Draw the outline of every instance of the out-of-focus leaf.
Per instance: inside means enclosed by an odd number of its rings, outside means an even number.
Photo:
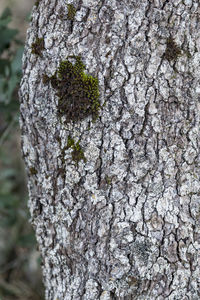
[[[17,74],[13,74],[9,79],[8,83],[7,81],[6,91],[5,89],[6,102],[4,103],[9,103],[11,100],[12,95],[14,91],[19,80],[18,76],[15,75]]]
[[[0,196],[0,207],[3,208],[7,209],[16,207],[19,203],[19,199],[18,198],[15,194],[9,193],[5,194],[1,193]]]
[[[6,217],[2,218],[2,217],[1,215],[0,221],[0,225],[2,228],[5,227],[3,228],[7,227],[7,228],[11,227],[16,224],[17,220],[17,216],[14,212],[13,210],[10,210],[6,212],[8,213]]]
[[[15,74],[21,75],[21,64],[22,58],[24,47],[19,47],[11,63],[11,69],[12,73],[17,73]],[[19,82],[19,77],[18,80]]]
[[[10,23],[11,21],[11,17],[10,16],[6,18],[3,18],[5,19],[0,18],[0,28],[4,27]]]
[[[0,172],[0,183],[3,179],[4,180],[17,175],[17,170],[13,168],[8,168],[4,169],[4,170]]]
[[[3,183],[0,189],[0,193],[3,195],[5,195],[11,193],[13,186],[12,182],[8,180],[7,181],[3,181],[5,182]],[[0,201],[2,201],[1,196],[0,194]]]
[[[3,12],[0,18],[1,19],[6,19],[8,17],[12,16],[12,13],[9,7],[6,7]]]
[[[18,245],[22,247],[33,247],[35,245],[36,241],[34,233],[33,232],[25,235],[20,236],[19,240],[18,241]]]
[[[14,113],[12,112],[16,112],[19,108],[19,104],[18,99],[14,99],[9,103],[7,103],[3,102],[4,101],[6,101],[6,99],[3,100],[2,96],[6,96],[4,95],[0,95],[0,107],[1,114],[5,116],[6,118],[6,119],[10,119],[8,118],[7,117],[8,117]],[[2,99],[2,104],[1,102],[1,98]]]
[[[18,32],[19,31],[15,29],[5,28],[7,29],[3,28],[0,31],[0,37],[1,41],[0,46],[0,54],[2,54],[4,50],[8,48],[11,42]]]
[[[5,69],[8,68],[10,63],[8,59],[0,59],[0,77],[2,73],[2,79],[0,79],[1,80],[5,79],[4,78],[3,76],[5,76]]]

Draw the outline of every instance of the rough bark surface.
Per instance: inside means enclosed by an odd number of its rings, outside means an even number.
[[[42,257],[46,300],[82,300],[135,299],[142,300],[163,299],[200,300],[200,154],[199,150],[200,134],[200,7],[199,0],[125,0],[82,0],[67,3],[63,0],[40,0],[33,9],[30,27],[28,31],[23,63],[24,72],[20,90],[21,112],[22,146],[28,174],[29,202],[31,216]],[[104,105],[96,122],[92,124],[90,116],[82,121],[65,123],[65,117],[59,118],[57,112],[58,98],[50,83],[43,85],[43,74],[52,76],[62,60],[70,55],[81,55],[89,73],[99,78],[100,100]],[[69,134],[76,143],[79,139],[86,159],[76,164],[72,158],[72,148],[66,149]],[[44,38],[44,48],[41,55],[34,54],[31,48],[37,37]],[[67,16],[70,3],[77,9],[74,20],[69,20]],[[177,56],[173,45],[182,52]]]

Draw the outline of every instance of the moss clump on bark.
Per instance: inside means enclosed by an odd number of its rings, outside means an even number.
[[[76,144],[75,141],[70,137],[72,136],[68,136],[68,140],[66,149],[72,148],[73,149],[72,153],[72,157],[73,161],[75,161],[77,164],[80,160],[84,160],[85,163],[86,161],[86,157],[85,159],[84,153],[79,143],[79,140]]]
[[[34,43],[33,42],[31,47],[32,49],[32,53],[37,55],[42,56],[42,52],[44,49],[44,39],[42,38],[37,37]]]
[[[168,60],[169,61],[175,60],[182,54],[181,51],[180,47],[177,46],[173,38],[171,37],[170,36],[167,40],[167,44],[166,44],[167,46],[164,54],[164,58]]]
[[[76,13],[76,11],[75,7],[71,4],[67,4],[68,11],[67,18],[69,20],[73,21]]]
[[[106,174],[105,179],[107,184],[110,185],[111,185],[112,181],[112,178],[107,175]]]
[[[53,76],[49,78],[53,88],[57,90],[57,94],[59,98],[58,103],[58,114],[61,116],[66,116],[66,122],[73,121],[77,121],[82,120],[88,116],[92,116],[93,122],[98,117],[99,109],[100,109],[99,96],[98,79],[89,75],[84,72],[85,66],[82,61],[80,56],[69,56],[66,60],[61,62],[59,67],[57,71]],[[47,77],[43,75],[43,82],[48,82]],[[68,58],[75,59],[74,65]]]
[[[30,175],[36,175],[37,174],[37,170],[33,167],[30,167],[29,169]]]
[[[38,7],[39,6],[40,0],[38,0],[35,2],[35,6]]]
[[[47,84],[50,80],[49,76],[45,74],[43,74],[42,77],[43,84]]]

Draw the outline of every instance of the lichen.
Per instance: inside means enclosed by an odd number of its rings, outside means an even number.
[[[58,116],[66,116],[66,122],[82,120],[88,116],[92,116],[93,122],[98,117],[100,106],[99,100],[99,96],[98,79],[89,75],[84,72],[85,66],[82,61],[80,56],[69,56],[66,60],[61,62],[59,67],[57,71],[53,76],[49,78],[53,88],[57,90],[58,99]],[[75,59],[74,65],[68,58]],[[47,77],[43,77],[43,82],[48,81]]]
[[[75,7],[71,4],[67,4],[68,11],[67,18],[69,20],[73,21],[76,13],[76,11]]]
[[[77,164],[80,160],[84,160],[82,161],[86,162],[86,157],[85,159],[84,153],[79,143],[79,140],[76,144],[74,140],[74,138],[73,140],[71,136],[68,136],[68,139],[66,149],[72,148],[73,149],[72,154],[72,160],[76,162]]]
[[[136,241],[134,245],[134,254],[135,254],[140,258],[145,261],[147,261],[149,257],[149,253],[151,245],[149,241],[140,242]]]
[[[169,61],[175,60],[182,54],[181,52],[181,48],[177,46],[173,38],[171,37],[170,36],[167,40],[165,53],[164,54],[164,58],[168,60]]]
[[[44,39],[42,38],[37,37],[34,43],[33,42],[31,47],[32,49],[32,53],[37,55],[42,56],[42,52],[44,49]]]

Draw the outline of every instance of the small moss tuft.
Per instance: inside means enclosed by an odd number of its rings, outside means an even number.
[[[72,157],[73,161],[75,161],[77,164],[80,160],[84,160],[85,163],[86,161],[86,157],[85,159],[84,153],[79,143],[79,140],[76,144],[74,141],[71,137],[72,136],[68,136],[67,146],[66,149],[72,148],[73,149],[72,153]]]
[[[40,0],[38,0],[35,2],[35,6],[38,7],[39,6]]]
[[[138,278],[131,276],[128,277],[128,282],[129,286],[136,286],[140,283],[139,282]]]
[[[68,60],[61,62],[57,72],[50,78],[51,83],[53,88],[57,90],[57,94],[59,98],[58,103],[58,114],[61,116],[66,116],[66,122],[82,120],[87,117],[91,115],[94,121],[98,117],[99,109],[100,109],[99,96],[98,79],[88,74],[84,73],[85,66],[82,61],[80,56],[70,56],[68,57],[76,60],[74,64]]]
[[[168,60],[169,61],[175,60],[182,54],[181,51],[180,47],[177,46],[173,38],[171,37],[170,36],[167,40],[167,45],[166,50],[164,54],[164,58]]]
[[[72,139],[72,138],[69,134],[67,144],[67,149],[69,149],[69,148],[74,146],[75,142],[74,143],[74,139]]]
[[[37,37],[35,42],[31,44],[33,45],[31,46],[32,50],[32,53],[37,55],[42,56],[42,52],[44,49],[44,40],[43,38],[39,38]]]
[[[30,166],[29,171],[31,175],[36,175],[37,174],[37,170],[33,167],[31,167]]]
[[[50,80],[49,76],[45,74],[43,74],[42,77],[42,81],[45,86]]]
[[[105,179],[107,184],[110,185],[111,185],[112,181],[112,178],[107,175],[106,174]]]
[[[73,147],[72,158],[74,161],[78,163],[81,159],[82,160],[85,162],[86,162],[86,157],[85,159],[84,153],[80,145],[79,146],[79,142],[77,142]]]
[[[67,18],[69,20],[73,21],[76,13],[76,11],[75,7],[71,4],[67,4],[68,11]]]

